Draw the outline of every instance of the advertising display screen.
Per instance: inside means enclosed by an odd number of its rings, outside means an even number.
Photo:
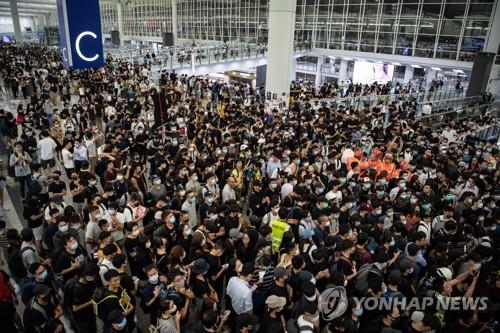
[[[354,67],[353,78],[353,83],[370,84],[376,82],[382,84],[392,81],[394,69],[394,65],[383,64],[379,63],[374,63],[359,61],[355,61]]]

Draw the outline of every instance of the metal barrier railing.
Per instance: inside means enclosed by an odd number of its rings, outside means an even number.
[[[449,92],[442,94],[436,94],[430,95],[424,92],[404,94],[376,95],[370,96],[348,97],[333,99],[318,99],[318,102],[325,102],[334,106],[343,106],[347,108],[352,108],[356,111],[367,105],[371,108],[381,103],[387,102],[389,104],[393,102],[404,101],[415,101],[417,104],[417,114],[421,114],[423,105],[425,103],[433,103],[433,110],[447,110],[450,108],[461,108],[481,101],[481,96],[464,97],[464,92],[450,90]],[[314,98],[312,102],[316,101]]]
[[[459,121],[465,119],[477,117],[485,114],[488,112],[496,117],[497,117],[500,110],[500,103],[493,102],[495,103],[480,104],[478,105],[465,107],[460,109],[452,110],[445,111],[419,117],[418,116],[416,120],[425,124],[433,127],[437,127],[450,122],[455,121]]]

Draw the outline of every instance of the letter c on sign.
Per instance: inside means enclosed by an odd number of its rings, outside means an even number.
[[[85,61],[89,62],[93,62],[99,58],[99,54],[96,54],[92,57],[87,57],[81,52],[80,47],[80,43],[82,38],[86,36],[90,36],[94,38],[95,39],[97,39],[97,35],[94,33],[89,31],[85,31],[78,35],[76,39],[75,44],[76,51],[79,57]]]

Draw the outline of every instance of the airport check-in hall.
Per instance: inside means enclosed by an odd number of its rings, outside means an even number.
[[[0,0],[0,320],[2,333],[490,333],[500,332],[500,127],[500,0]]]

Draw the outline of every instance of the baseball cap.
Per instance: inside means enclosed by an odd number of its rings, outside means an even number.
[[[280,297],[275,295],[271,295],[266,299],[265,303],[268,307],[269,309],[273,309],[280,308],[284,307],[286,303],[286,298],[284,297]]]
[[[414,322],[418,322],[422,321],[424,317],[424,313],[420,311],[414,311],[411,316],[411,321]]]
[[[33,295],[36,296],[46,296],[50,293],[51,289],[47,286],[43,284],[37,284],[33,289]]]

